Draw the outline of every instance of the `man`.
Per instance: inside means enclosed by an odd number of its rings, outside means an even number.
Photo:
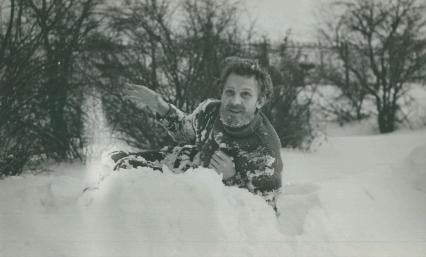
[[[118,168],[133,166],[147,166],[161,171],[162,162],[177,172],[182,172],[191,167],[201,166],[211,168],[222,174],[225,185],[241,187],[261,196],[276,210],[275,200],[281,186],[281,173],[283,165],[280,154],[281,145],[278,137],[270,122],[260,109],[270,98],[272,94],[272,83],[269,75],[255,60],[233,57],[227,59],[219,81],[223,89],[220,100],[209,99],[201,103],[192,114],[187,115],[172,105],[167,103],[159,94],[145,87],[133,85],[128,88],[127,97],[141,107],[147,106],[158,114],[162,122],[176,142],[187,145],[181,147],[173,148],[175,158],[168,159],[166,152],[155,153],[151,152],[128,154],[120,153],[113,156]]]

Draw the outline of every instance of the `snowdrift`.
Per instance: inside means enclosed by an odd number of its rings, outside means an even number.
[[[224,186],[221,181],[221,177],[211,170],[205,169],[190,170],[184,174],[160,173],[147,168],[140,168],[110,173],[98,184],[83,192],[83,184],[87,182],[75,176],[63,175],[44,175],[9,178],[0,182],[2,209],[0,213],[0,256],[160,256],[294,256],[284,237],[278,230],[277,220],[274,212],[263,199],[251,194],[246,190]]]
[[[300,256],[337,256],[341,257],[354,256],[380,257],[384,256],[393,257],[409,256],[416,257],[426,256],[426,195],[424,189],[426,150],[424,143],[426,139],[426,130],[409,132],[405,131],[382,135],[331,137],[321,145],[317,152],[307,154],[288,150],[284,152],[286,167],[283,180],[286,184],[278,205],[283,210],[279,220],[281,228],[285,228],[285,233],[292,232],[298,243],[295,248]]]
[[[183,174],[161,173],[145,168],[112,172],[111,163],[104,161],[94,162],[87,166],[72,164],[50,168],[55,172],[43,174],[8,178],[0,181],[0,257],[89,256],[259,256],[337,257],[360,256],[377,257],[426,256],[426,202],[425,181],[426,131],[380,135],[332,137],[323,142],[316,152],[307,153],[284,149],[283,192],[277,204],[281,214],[278,218],[264,200],[243,189],[223,186],[220,175],[209,169],[191,170]]]

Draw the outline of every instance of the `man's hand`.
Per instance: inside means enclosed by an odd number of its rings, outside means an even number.
[[[166,101],[162,98],[160,94],[144,86],[134,84],[126,83],[125,88],[124,86],[125,98],[134,103],[137,107],[142,108],[148,107],[152,110],[163,116],[167,113],[170,107]]]
[[[235,175],[236,171],[235,170],[235,165],[232,158],[227,155],[223,152],[219,150],[212,155],[212,156],[209,167],[215,169],[219,174],[222,173],[223,175],[223,179],[225,180]]]

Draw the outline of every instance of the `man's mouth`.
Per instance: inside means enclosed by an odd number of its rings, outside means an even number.
[[[241,110],[233,109],[228,109],[229,112],[236,114],[241,113]]]

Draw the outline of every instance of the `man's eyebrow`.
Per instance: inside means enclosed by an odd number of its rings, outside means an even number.
[[[238,91],[248,91],[253,92],[254,90],[252,88],[248,87],[247,88],[243,88]],[[235,92],[235,88],[231,87],[225,87],[224,90],[234,90]]]
[[[250,91],[251,92],[255,90],[250,87],[245,87],[240,90],[242,91],[246,90],[244,91]]]
[[[253,92],[255,89],[252,88],[254,87],[247,86],[243,86],[243,87],[238,90],[241,91],[249,91]],[[228,85],[224,86],[223,90],[235,90],[237,89],[233,86]]]

